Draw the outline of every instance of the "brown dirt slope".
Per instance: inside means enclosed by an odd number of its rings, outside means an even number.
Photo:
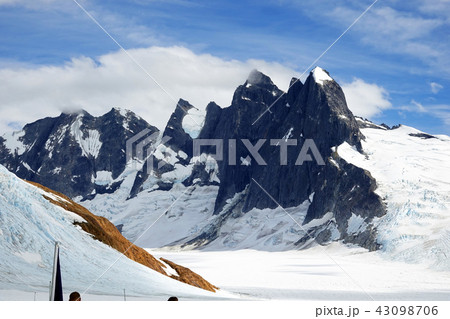
[[[172,275],[171,277],[182,282],[190,284],[196,286],[201,285],[204,280],[203,278],[189,269],[172,262],[164,258],[160,258],[161,260],[167,264],[172,268],[175,269],[179,276]],[[210,285],[209,289],[206,290],[214,291],[219,288],[212,285]]]
[[[96,216],[84,207],[76,203],[66,196],[50,189],[37,183],[26,181],[29,183],[44,190],[44,191],[55,195],[65,199],[60,201],[55,200],[47,196],[43,195],[50,202],[66,210],[74,213],[86,220],[86,223],[79,223],[82,229],[93,236],[97,240],[98,240],[122,253],[127,257],[162,274],[187,284],[210,291],[215,292],[218,288],[211,284],[199,275],[187,268],[178,265],[167,260],[162,260],[178,272],[178,276],[173,275],[169,276],[164,270],[165,266],[148,252],[132,243],[125,238],[110,221],[103,217]]]

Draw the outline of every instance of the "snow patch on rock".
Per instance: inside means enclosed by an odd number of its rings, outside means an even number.
[[[6,133],[2,136],[5,140],[4,144],[7,149],[9,149],[12,154],[17,153],[18,155],[22,155],[27,149],[26,145],[21,141],[21,137],[22,139],[25,134],[25,131],[21,130],[23,131],[18,131],[10,133]]]
[[[182,127],[185,132],[191,136],[192,139],[197,138],[204,124],[204,122],[206,115],[206,111],[204,110],[200,110],[194,107],[190,109],[189,109],[187,113],[184,117],[182,123]]]
[[[105,171],[98,171],[97,173],[96,171],[96,176],[94,182],[95,184],[103,186],[111,184],[113,182],[112,173],[113,172]]]
[[[102,143],[100,140],[100,133],[96,130],[87,130],[87,136],[85,139],[83,136],[83,132],[81,129],[83,115],[79,115],[72,125],[70,130],[72,135],[75,139],[79,145],[82,151],[82,155],[86,157],[92,156],[96,159],[99,154]]]
[[[325,72],[322,68],[318,67],[317,67],[313,69],[312,74],[315,81],[317,83],[321,85],[323,85],[325,81],[333,81],[333,79],[329,76],[327,72]]]
[[[353,215],[349,218],[348,222],[347,233],[350,234],[357,234],[362,232],[366,230],[368,226],[367,224],[362,217],[353,213],[351,214]]]

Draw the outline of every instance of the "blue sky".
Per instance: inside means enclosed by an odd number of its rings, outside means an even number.
[[[277,83],[285,90],[289,76],[299,76],[374,0],[320,0],[310,1],[278,0],[206,1],[168,0],[94,1],[79,1],[122,46],[131,52],[150,74],[161,80],[175,98],[192,94],[191,100],[205,103],[199,96],[202,85],[209,86],[207,97],[212,100],[216,91],[226,105],[226,94],[231,101],[232,88],[245,81],[245,76],[232,80],[241,73],[222,70],[255,66],[274,78],[286,79],[285,83]],[[113,98],[122,82],[125,91],[127,74],[104,70],[110,68],[129,68],[130,83],[145,81],[132,66],[120,57],[117,45],[71,0],[0,0],[0,83],[5,88],[0,93],[0,113],[5,126],[14,127],[21,125],[35,117],[54,115],[62,109],[78,106],[94,113],[106,110],[112,106],[121,106],[133,109],[149,121],[163,122],[173,109],[164,92],[148,85],[128,96],[125,92]],[[356,108],[352,110],[377,122],[391,125],[403,123],[434,134],[450,134],[450,0],[411,1],[379,0],[355,26],[316,64],[328,70],[334,79],[340,83]],[[187,72],[201,75],[196,88],[184,91],[182,82],[177,82]],[[92,76],[88,81],[92,92],[82,91],[82,78]],[[157,54],[155,48],[172,48],[169,53]],[[177,68],[177,51],[182,58]],[[220,84],[231,88],[221,92]],[[147,88],[154,95],[145,97]],[[72,74],[79,74],[79,80],[73,79]],[[368,95],[358,96],[357,89]],[[147,117],[145,110],[154,107]],[[210,80],[205,73],[216,77]],[[52,87],[59,91],[52,94]],[[216,73],[213,65],[219,65]]]

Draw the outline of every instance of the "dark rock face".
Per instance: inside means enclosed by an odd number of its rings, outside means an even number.
[[[437,137],[424,133],[410,133],[409,136],[417,137],[423,139],[433,139]]]
[[[190,135],[185,132],[182,126],[183,120],[187,113],[190,109],[195,108],[190,103],[182,99],[180,99],[165,128],[163,135],[171,138],[166,144],[166,145],[170,146],[175,152],[182,151],[188,155],[188,159],[192,157],[192,139]]]
[[[313,191],[313,184],[323,168],[312,162],[307,162],[303,165],[294,165],[306,139],[313,139],[323,158],[331,156],[331,147],[346,141],[360,149],[361,134],[351,112],[347,108],[342,91],[335,81],[326,82],[326,89],[315,82],[311,75],[304,85],[294,85],[285,96],[267,77],[261,75],[262,81],[260,85],[246,83],[237,89],[231,107],[221,110],[221,115],[217,116],[218,110],[213,108],[214,116],[207,115],[207,119],[215,117],[219,119],[210,127],[205,125],[198,138],[220,138],[225,140],[236,139],[249,139],[254,145],[258,139],[266,139],[259,152],[268,165],[241,165],[240,161],[235,165],[230,165],[226,160],[219,163],[221,184],[216,210],[223,208],[224,200],[241,191],[254,179],[259,183],[284,207],[296,206],[308,198]],[[261,193],[261,189],[256,185],[251,185],[244,209],[274,207],[278,205],[266,195]],[[280,147],[270,145],[269,140],[287,138],[297,140],[297,146],[288,146],[288,165],[280,165]],[[250,154],[241,143],[237,143],[236,159],[245,158]],[[254,121],[277,99],[279,100],[253,125]],[[225,146],[223,158],[228,159],[229,152]],[[317,181],[320,186],[323,181]],[[287,98],[291,101],[288,106]]]
[[[321,187],[315,190],[314,198],[309,208],[304,223],[305,224],[316,218],[321,218],[327,212],[333,212],[336,226],[340,234],[340,238],[345,242],[357,244],[372,250],[379,248],[376,242],[376,231],[370,226],[358,233],[348,233],[348,222],[352,215],[356,215],[363,219],[368,226],[374,217],[381,217],[386,213],[384,205],[379,196],[375,194],[376,184],[370,173],[364,170],[346,162],[335,155],[334,160],[339,167],[329,163],[325,167],[322,173],[325,178]],[[316,236],[323,235],[329,230],[326,228],[317,232]]]
[[[379,125],[376,124],[372,122],[367,119],[360,117],[355,116],[355,118],[358,124],[359,128],[369,128],[385,130],[391,130],[391,128],[387,125],[383,123]]]
[[[55,118],[46,118],[26,125],[23,130],[23,136],[18,139],[24,145],[25,151],[21,154],[7,149],[4,142],[0,144],[0,162],[21,178],[39,183],[72,197],[81,196],[85,198],[97,193],[113,192],[119,187],[121,182],[112,182],[124,171],[126,163],[126,141],[130,138],[144,129],[149,129],[151,133],[159,130],[131,112],[125,112],[117,109],[113,109],[101,117],[94,117],[84,111],[73,114],[63,114]],[[98,172],[110,172],[111,182],[95,182]]]
[[[259,138],[270,138],[268,134],[270,130],[271,119],[267,116],[263,116],[257,124],[253,125],[252,124],[262,112],[263,112],[284,93],[278,89],[268,77],[256,71],[252,71],[247,81],[242,85],[238,87],[234,94],[231,106],[224,109],[219,109],[214,104],[210,104],[207,109],[207,113],[205,125],[199,135],[198,139],[224,139],[223,158],[228,159],[230,155],[228,144],[230,140],[236,140],[236,165],[229,165],[229,161],[226,160],[219,162],[220,185],[218,197],[216,203],[216,212],[219,212],[227,200],[235,194],[244,190],[251,180],[251,176],[252,166],[241,165],[242,160],[248,156],[245,146],[239,141],[243,139],[247,139],[254,145]],[[281,109],[285,98],[281,98],[272,109]],[[272,207],[274,204],[269,201],[260,204],[266,207]],[[207,125],[210,120],[214,120],[214,125]],[[262,154],[267,146],[259,152]]]
[[[7,169],[12,170],[12,168],[16,167],[17,165],[17,161],[14,150],[12,151],[6,148],[5,146],[6,140],[2,137],[0,135],[0,158],[2,159],[2,163]]]
[[[376,216],[382,216],[385,212],[384,204],[374,192],[376,184],[373,178],[365,171],[347,163],[334,154],[332,148],[346,142],[362,152],[360,140],[364,138],[352,113],[348,108],[341,87],[334,81],[326,81],[322,84],[317,83],[311,73],[304,85],[298,80],[285,95],[266,76],[254,71],[246,82],[236,90],[231,106],[222,110],[213,105],[208,106],[205,124],[199,136],[204,139],[220,138],[226,141],[236,140],[236,165],[230,165],[227,160],[230,153],[228,147],[224,147],[224,161],[219,162],[220,186],[215,209],[216,213],[222,215],[227,212],[222,211],[228,199],[248,188],[242,200],[242,209],[244,213],[254,208],[296,207],[315,194],[309,209],[304,224],[314,219],[322,218],[327,212],[333,212],[336,226],[341,235],[339,239],[373,249],[377,248],[374,230],[368,229],[363,233],[348,235],[346,231],[348,218],[353,214],[363,217],[368,224]],[[326,165],[319,165],[317,161],[306,161],[301,165],[295,165],[302,148],[308,141],[313,140]],[[266,165],[258,165],[255,158],[239,140],[247,139],[255,146],[259,139],[267,140],[258,150]],[[270,145],[270,140],[283,140],[288,138],[297,140],[297,146],[288,146],[286,163],[280,163],[280,146]],[[325,236],[327,229],[323,227],[315,232],[318,242],[326,242],[330,236]],[[251,159],[251,165],[242,165],[240,159],[246,159],[248,155]],[[197,240],[203,240],[208,234],[201,234]]]

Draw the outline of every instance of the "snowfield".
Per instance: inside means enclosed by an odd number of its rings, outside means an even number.
[[[240,296],[243,300],[357,300],[361,301],[424,300],[450,300],[450,273],[431,270],[424,264],[407,264],[386,259],[382,252],[369,252],[361,248],[351,248],[338,243],[334,243],[326,247],[319,246],[301,251],[269,252],[253,250],[225,251],[174,251],[148,250],[155,256],[168,258],[206,276],[226,290]]]
[[[233,297],[224,292],[212,293],[177,281],[162,275],[125,257],[114,249],[94,239],[80,228],[73,225],[73,221],[82,221],[81,217],[52,204],[42,196],[44,194],[58,200],[56,195],[46,193],[40,189],[21,180],[0,165],[0,300],[33,300],[35,291],[39,295],[39,299],[48,298],[49,284],[51,277],[55,241],[60,242],[60,252],[63,286],[66,296],[75,290],[88,293],[89,299],[105,299],[109,296],[122,296],[125,288],[127,296],[153,300],[167,300],[168,296],[176,295],[184,299],[212,299]]]

